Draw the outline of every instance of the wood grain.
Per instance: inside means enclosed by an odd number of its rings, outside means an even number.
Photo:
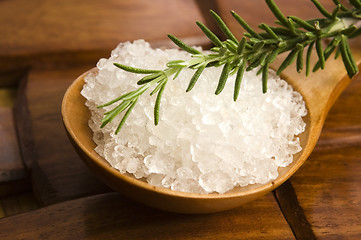
[[[26,177],[26,172],[23,165],[18,144],[14,125],[12,108],[6,108],[0,107],[0,161],[0,182],[7,182],[17,180]]]
[[[33,71],[29,74],[26,95],[28,99],[29,109],[29,117],[28,121],[32,123],[31,128],[33,136],[34,146],[34,151],[36,155],[36,160],[32,166],[33,188],[40,202],[45,205],[89,195],[108,192],[109,188],[96,179],[79,159],[75,151],[71,145],[65,133],[60,112],[62,97],[66,89],[76,76],[86,70],[90,66],[79,66],[75,68],[51,70]]]
[[[6,186],[2,184],[0,186],[0,196],[6,195],[11,188],[8,183],[14,181],[25,178],[27,174],[22,161],[20,152],[20,148],[18,144],[18,140],[14,123],[13,108],[16,96],[16,88],[10,87],[6,84],[4,85],[0,84],[0,151],[0,183],[7,183]]]
[[[13,110],[15,128],[19,147],[20,149],[20,153],[22,157],[22,162],[24,167],[28,172],[31,169],[36,157],[35,155],[33,137],[30,118],[26,93],[28,78],[28,71],[24,71],[18,81],[19,82]]]
[[[169,44],[164,38],[168,32],[197,43],[205,42],[195,24],[195,20],[211,21],[198,10],[193,0],[171,2],[163,0],[148,1],[144,0],[128,1],[107,0],[102,2],[90,0],[69,1],[14,0],[0,2],[0,27],[0,68],[1,86],[15,86],[14,81],[30,66],[29,81],[26,91],[28,115],[21,120],[29,122],[25,129],[30,130],[36,161],[32,164],[34,189],[42,206],[51,205],[35,211],[0,219],[0,239],[109,239],[119,237],[134,239],[294,239],[289,223],[293,230],[302,228],[300,219],[289,220],[292,208],[279,207],[271,194],[239,209],[211,215],[178,215],[151,209],[128,200],[116,193],[109,193],[110,189],[96,179],[81,162],[66,138],[60,115],[60,102],[63,94],[70,82],[83,72],[93,67],[100,57],[107,57],[118,42],[143,38],[150,40],[159,40],[158,45]],[[361,166],[361,77],[357,77],[335,103],[329,114],[316,149],[306,163],[291,180],[296,199],[288,199],[285,193],[280,201],[290,201],[291,206],[298,202],[297,208],[303,211],[307,229],[318,239],[360,239],[361,231],[361,180],[360,176]],[[255,27],[261,22],[272,23],[274,19],[263,0],[245,1],[232,0],[218,1],[213,2],[238,37],[243,31],[230,15],[229,10],[234,9]],[[303,17],[314,17],[320,15],[309,0],[296,0],[290,4],[289,0],[275,0],[286,13]],[[11,214],[11,202],[0,207],[0,216]],[[332,1],[322,0],[327,9],[331,9]],[[302,240],[302,232],[294,235]],[[22,140],[29,142],[24,134]],[[24,154],[30,159],[32,154]]]
[[[20,0],[0,1],[0,22],[5,24],[0,24],[0,31],[3,35],[0,39],[0,57],[1,73],[29,66],[41,66],[49,64],[69,62],[76,63],[93,62],[102,57],[108,56],[110,52],[119,42],[130,41],[141,38],[150,41],[162,40],[167,39],[167,34],[172,33],[178,37],[193,38],[202,35],[195,24],[195,20],[203,20],[194,0],[171,1],[172,3],[166,0],[131,0],[107,0],[103,1],[89,0],[79,0],[75,2],[71,0],[58,0],[50,1],[36,0],[32,1]]]
[[[7,107],[0,107],[0,174],[0,197],[21,193],[30,190],[29,175],[28,169],[24,165],[22,160],[20,148],[18,143],[18,139],[16,134],[16,130],[14,125],[13,108]]]
[[[274,190],[274,194],[280,207],[296,238],[296,239],[300,240],[302,239],[313,240],[317,239],[312,229],[312,227],[305,215],[303,209],[300,205],[298,201],[297,196],[290,180],[287,180],[286,182],[276,189]]]
[[[5,217],[7,217],[22,213],[28,212],[39,208],[38,204],[36,200],[31,192],[26,192],[24,193],[18,194],[1,198],[0,201],[0,218]]]
[[[294,239],[291,231],[281,215],[271,194],[248,205],[231,211],[208,215],[186,215],[169,213],[146,207],[125,199],[116,193],[110,193],[75,200],[54,205],[28,213],[0,220],[0,239],[7,239],[108,239],[225,239]]]

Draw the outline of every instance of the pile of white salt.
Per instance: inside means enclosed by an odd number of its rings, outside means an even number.
[[[140,68],[163,70],[169,60],[190,59],[189,54],[176,49],[163,50],[150,48],[149,44],[142,40],[123,43],[113,50],[109,59],[100,59],[97,65],[99,73],[86,76],[86,83],[81,93],[87,99],[86,103],[92,114],[89,124],[94,133],[93,139],[97,145],[95,150],[115,168],[125,174],[130,174],[151,184],[184,192],[207,193],[215,192],[224,193],[235,187],[258,183],[266,183],[277,178],[279,167],[284,167],[292,162],[294,154],[301,150],[297,135],[305,130],[305,124],[302,118],[307,112],[301,95],[293,90],[286,82],[270,73],[267,93],[263,94],[261,88],[261,77],[256,75],[257,70],[246,72],[241,85],[240,95],[236,103],[232,98],[233,94],[234,76],[229,77],[226,87],[220,95],[214,94],[222,68],[210,68],[205,70],[191,92],[184,92],[195,70],[186,69],[174,80],[170,79],[164,92],[161,104],[160,119],[158,126],[154,126],[153,115],[155,96],[149,96],[149,92],[144,93],[139,99],[131,114],[118,135],[113,134],[121,118],[121,115],[102,129],[100,127],[104,112],[115,107],[111,105],[102,110],[96,107],[138,87],[137,81],[144,76],[124,71],[114,66],[113,62]]]

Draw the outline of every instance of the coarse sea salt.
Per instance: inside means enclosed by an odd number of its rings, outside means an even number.
[[[302,96],[283,80],[270,73],[267,94],[261,92],[261,78],[257,74],[257,69],[245,73],[242,83],[239,98],[235,103],[232,98],[235,76],[230,76],[223,92],[219,95],[214,94],[222,68],[209,68],[204,71],[193,90],[188,93],[184,92],[195,70],[186,69],[174,80],[169,80],[161,102],[160,121],[156,127],[153,122],[153,112],[155,97],[146,92],[140,98],[119,134],[114,133],[122,116],[100,129],[102,115],[115,106],[110,106],[100,109],[96,107],[138,87],[137,82],[143,75],[126,72],[114,66],[113,62],[140,68],[163,70],[168,61],[181,59],[186,60],[190,58],[189,53],[176,49],[152,49],[144,39],[120,44],[113,50],[109,59],[100,59],[97,64],[98,74],[88,74],[81,94],[87,99],[86,105],[91,110],[90,128],[94,131],[93,139],[97,146],[95,151],[122,173],[131,175],[154,185],[185,192],[204,193],[218,192],[224,193],[236,187],[259,183],[263,184],[278,178],[278,167],[285,167],[292,162],[294,154],[302,150],[297,135],[305,131],[305,124],[302,118],[307,112]]]

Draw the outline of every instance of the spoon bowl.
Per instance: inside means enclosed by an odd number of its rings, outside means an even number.
[[[306,123],[306,131],[299,135],[302,151],[296,154],[292,163],[286,167],[279,169],[279,176],[275,180],[265,184],[257,184],[236,188],[223,194],[214,193],[206,194],[185,193],[151,185],[129,175],[123,174],[109,165],[107,161],[97,154],[94,149],[96,145],[92,139],[93,134],[87,123],[90,118],[90,112],[85,105],[85,99],[80,93],[84,84],[84,77],[90,72],[96,72],[95,67],[77,78],[68,89],[64,96],[62,104],[62,111],[64,126],[71,142],[81,158],[94,174],[110,187],[128,197],[149,206],[168,211],[182,213],[210,213],[223,211],[238,207],[270,192],[279,186],[288,179],[301,167],[316,145],[328,112],[332,105],[351,80],[348,78],[341,59],[334,60],[331,55],[324,70],[320,70],[307,77],[296,72],[292,66],[286,69],[281,77],[291,84],[295,90],[301,93],[306,103],[308,114],[304,119]],[[361,44],[356,41],[351,42],[353,55],[359,67],[361,62]],[[314,58],[314,63],[317,55],[313,54]],[[274,64],[278,66],[279,62]]]

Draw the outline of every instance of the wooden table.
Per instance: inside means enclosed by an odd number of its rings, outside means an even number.
[[[60,111],[62,96],[69,85],[77,76],[94,66],[99,58],[109,56],[111,50],[120,42],[143,38],[157,45],[168,45],[165,35],[170,32],[191,44],[206,45],[207,41],[193,23],[198,19],[214,27],[207,14],[209,7],[221,14],[232,29],[237,29],[239,37],[243,32],[229,14],[229,9],[234,9],[255,27],[262,22],[272,23],[274,19],[263,0],[244,1],[240,0],[214,1],[172,0],[142,0],[126,1],[64,0],[40,1],[13,0],[0,2],[0,152],[0,239],[316,239],[361,239],[361,76],[356,77],[334,105],[330,112],[316,148],[303,167],[288,181],[272,193],[237,209],[221,213],[202,215],[184,215],[165,212],[150,208],[129,200],[110,189],[93,176],[81,161],[73,149],[64,131]],[[287,15],[295,15],[307,18],[320,16],[308,0],[275,0]],[[332,1],[322,0],[327,9],[332,9]]]

